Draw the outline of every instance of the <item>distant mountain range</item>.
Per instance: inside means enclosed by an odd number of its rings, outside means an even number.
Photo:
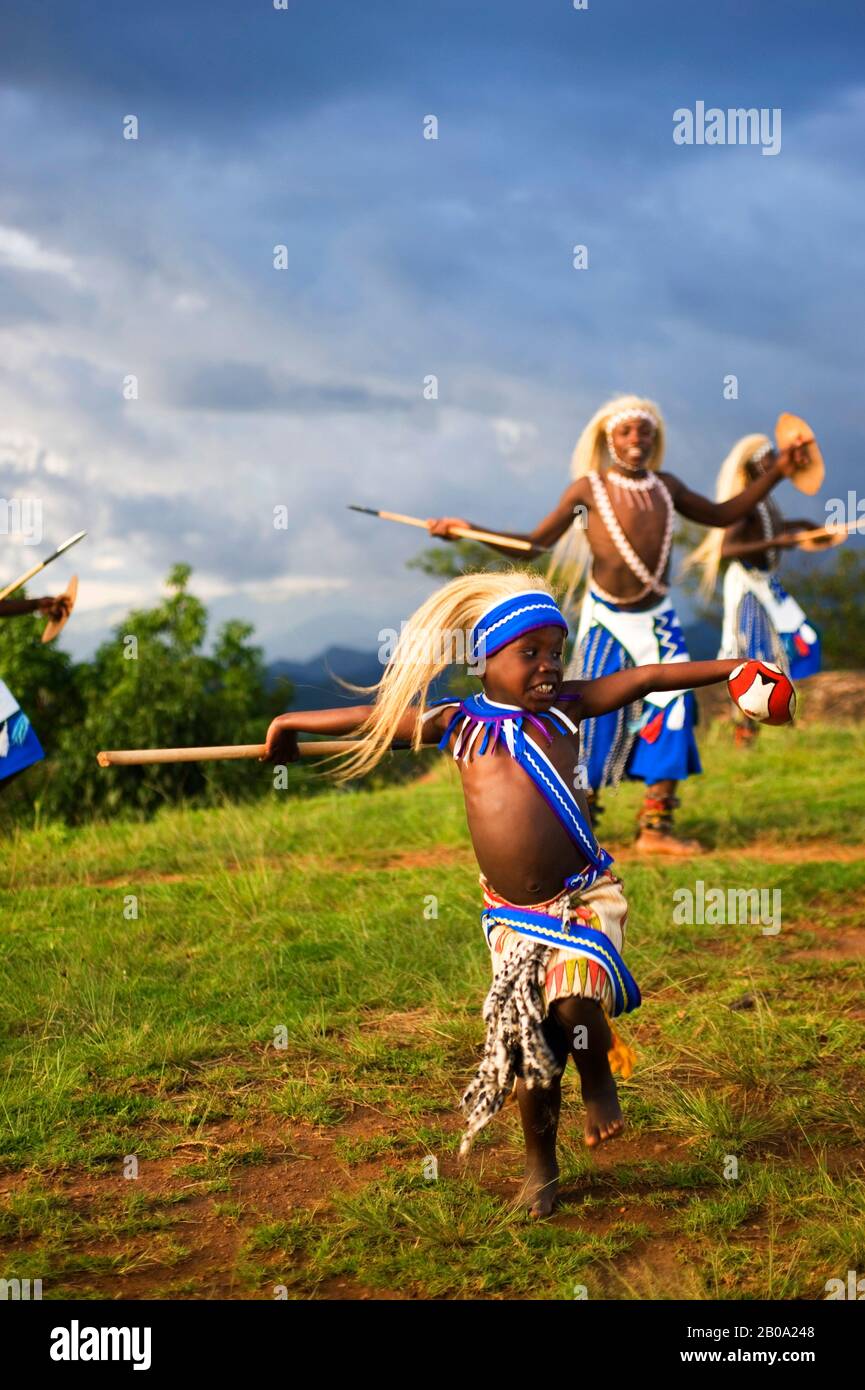
[[[343,689],[337,678],[359,685],[370,685],[380,680],[383,669],[376,654],[340,646],[331,646],[318,656],[303,662],[282,659],[269,664],[267,671],[268,686],[272,687],[281,678],[288,679],[295,690],[291,708],[301,710],[319,709],[342,703],[355,704],[364,702],[365,696]]]
[[[272,662],[267,669],[268,686],[273,687],[280,678],[290,680],[294,690],[291,708],[299,710],[313,710],[341,704],[365,703],[366,696],[343,689],[337,678],[358,685],[372,685],[380,679],[383,669],[376,653],[370,653],[343,646],[331,646],[318,656],[303,662],[283,659]],[[700,621],[685,626],[683,630],[691,657],[695,660],[715,659],[720,638],[719,628],[710,622]]]

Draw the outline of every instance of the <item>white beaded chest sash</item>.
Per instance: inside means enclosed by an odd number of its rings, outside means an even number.
[[[603,590],[594,579],[590,580],[592,588],[601,598],[611,602],[637,602],[653,591],[662,596],[668,594],[669,586],[661,581],[669,560],[672,541],[674,509],[669,492],[662,480],[654,476],[654,484],[659,489],[667,509],[664,535],[658,560],[654,573],[650,571],[627,539],[615,513],[603,480],[597,473],[590,472],[588,476],[597,510],[620,557],[644,587],[636,594],[624,600]]]

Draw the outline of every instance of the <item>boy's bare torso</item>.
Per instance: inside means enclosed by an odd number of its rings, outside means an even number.
[[[526,905],[550,899],[560,893],[566,878],[579,872],[587,862],[526,772],[500,743],[493,752],[458,761],[463,787],[468,827],[480,869],[495,889],[512,903]],[[568,786],[573,789],[579,806],[589,821],[585,793],[577,787],[580,738],[551,729],[551,721],[543,721],[553,734],[552,745],[527,724],[526,731],[542,749]]]

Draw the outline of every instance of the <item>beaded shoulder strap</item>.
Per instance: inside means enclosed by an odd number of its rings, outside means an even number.
[[[549,744],[554,739],[544,720],[561,732],[577,733],[577,726],[563,711],[555,707],[540,716],[520,708],[495,702],[480,694],[457,702],[447,697],[437,702],[423,717],[427,717],[437,708],[456,707],[438,747],[445,749],[454,733],[453,758],[465,761],[492,751],[501,739],[511,756],[529,776],[578,848],[597,874],[612,864],[612,857],[600,847],[589,822],[576,799],[574,791],[563,778],[533,735],[537,730]]]

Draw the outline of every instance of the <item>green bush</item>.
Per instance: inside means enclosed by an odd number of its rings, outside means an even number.
[[[64,652],[38,643],[29,619],[9,619],[0,626],[0,671],[34,725],[46,752],[46,761],[0,789],[0,814],[7,823],[26,817],[35,801],[38,815],[73,822],[118,813],[148,814],[168,802],[214,800],[222,796],[243,797],[261,791],[262,779],[250,777],[248,764],[231,762],[163,764],[112,771],[97,767],[96,752],[102,749],[262,742],[268,721],[289,704],[292,692],[288,682],[268,692],[262,650],[251,644],[252,626],[233,619],[218,629],[210,652],[205,652],[208,624],[207,608],[188,590],[190,567],[177,564],[167,578],[168,596],[153,609],[132,611],[88,662],[74,664]]]

